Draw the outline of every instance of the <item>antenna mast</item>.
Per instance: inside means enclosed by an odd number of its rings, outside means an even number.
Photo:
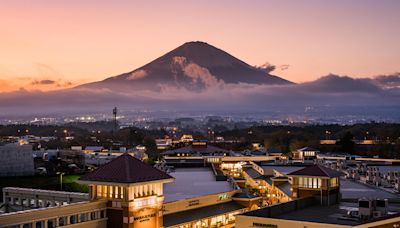
[[[117,114],[118,110],[117,107],[114,107],[113,112],[114,126],[114,132],[118,131],[117,130]]]

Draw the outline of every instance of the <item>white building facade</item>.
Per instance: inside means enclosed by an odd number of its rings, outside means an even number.
[[[0,146],[0,176],[29,176],[34,175],[34,162],[32,154],[32,145],[7,144]]]

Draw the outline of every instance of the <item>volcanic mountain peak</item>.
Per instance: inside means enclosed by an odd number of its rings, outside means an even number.
[[[255,84],[266,84],[270,85],[283,84],[293,84],[285,79],[274,76],[263,70],[249,65],[224,51],[204,42],[195,41],[185,43],[151,62],[133,71],[113,77],[108,78],[102,81],[83,85],[80,87],[89,88],[100,88],[124,90],[159,90],[163,87],[171,87],[184,88],[193,91],[202,91],[215,84],[225,83],[236,84],[240,83]]]
[[[244,66],[250,66],[224,51],[213,46],[205,42],[199,41],[193,41],[191,42],[187,42],[161,57],[159,59],[169,59],[175,56],[183,56],[188,60],[197,64],[203,67],[207,67],[226,66],[224,67],[232,66],[236,64]]]

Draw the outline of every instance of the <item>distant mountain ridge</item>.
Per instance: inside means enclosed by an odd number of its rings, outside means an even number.
[[[284,113],[288,115],[307,114],[317,112],[317,116],[324,117],[328,115],[342,115],[347,116],[368,114],[376,119],[381,119],[386,116],[400,120],[400,73],[396,73],[372,77],[356,78],[344,75],[329,74],[313,81],[296,84],[276,76],[269,74],[273,68],[260,68],[251,66],[227,53],[204,42],[188,42],[145,65],[133,71],[100,81],[81,85],[75,88],[46,92],[22,90],[0,94],[0,105],[2,113],[24,113],[27,109],[39,112],[58,112],[62,113],[79,110],[86,112],[92,110],[107,110],[111,107],[117,106],[127,110],[143,109],[156,110],[176,110],[203,112],[207,113],[216,110],[226,112],[261,112],[265,111],[270,112]]]
[[[77,88],[106,89],[128,91],[133,89],[138,90],[146,90],[157,91],[166,87],[183,88],[193,91],[202,91],[212,86],[217,86],[222,83],[227,84],[237,84],[241,83],[271,85],[288,85],[293,83],[284,79],[270,74],[264,70],[250,65],[239,59],[234,57],[226,52],[204,42],[197,41],[186,43],[145,65],[133,71],[105,79],[106,80],[81,85]]]

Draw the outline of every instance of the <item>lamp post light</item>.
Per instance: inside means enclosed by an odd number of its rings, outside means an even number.
[[[64,129],[63,132],[65,136],[65,138],[67,138],[69,134],[68,135],[68,130],[66,129]]]
[[[330,139],[331,132],[327,130],[325,132],[326,136],[326,140]]]
[[[60,191],[62,191],[62,187],[63,179],[62,179],[64,174],[66,173],[63,172],[58,172],[55,174],[60,175]]]

